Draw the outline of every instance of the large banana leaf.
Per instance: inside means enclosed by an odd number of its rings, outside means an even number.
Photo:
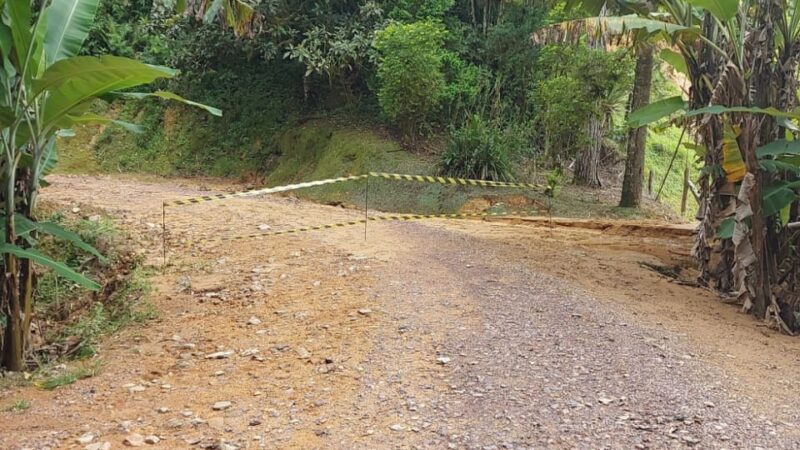
[[[175,70],[164,67],[145,64],[132,59],[112,56],[92,57],[81,56],[64,59],[55,63],[47,69],[41,78],[35,82],[35,96],[45,91],[50,92],[45,105],[45,113],[42,123],[43,128],[53,127],[63,117],[71,113],[74,108],[84,102],[109,92],[146,84],[160,78],[171,78],[177,73]]]
[[[150,93],[139,93],[135,92],[117,93],[120,96],[138,99],[142,99],[148,97],[156,97],[168,100],[172,100],[203,109],[215,116],[222,117],[222,112],[220,109],[186,99],[174,93],[166,91],[157,91]]]
[[[31,46],[32,34],[31,30],[32,22],[32,17],[31,4],[30,0],[6,0],[2,14],[2,20],[10,29],[13,42],[13,46],[17,61],[17,66],[21,68],[27,59],[28,52]]]
[[[89,290],[98,291],[101,286],[97,283],[76,272],[61,262],[55,261],[40,253],[32,249],[24,249],[15,245],[5,243],[0,245],[0,254],[12,254],[23,259],[27,259],[51,269],[57,274]]]
[[[800,155],[800,141],[796,140],[790,141],[783,139],[779,139],[760,147],[756,151],[756,156],[759,158],[763,158],[768,156],[789,155]]]
[[[707,10],[718,19],[722,21],[727,21],[733,18],[737,13],[739,4],[739,0],[686,0],[688,4]]]
[[[113,119],[103,116],[91,113],[86,113],[78,116],[69,116],[68,118],[71,123],[75,124],[90,123],[103,124],[107,125],[112,124],[117,125],[130,132],[137,133],[143,132],[143,128],[139,125],[119,120]]]
[[[685,109],[687,104],[681,96],[675,96],[651,103],[633,112],[628,116],[627,125],[632,128],[637,128],[659,120],[663,118],[667,117],[676,112]]]
[[[722,166],[725,172],[727,182],[738,182],[742,180],[746,172],[746,166],[742,158],[740,149],[737,140],[739,133],[738,127],[733,127],[726,123],[723,135],[722,151],[723,155],[723,162]]]
[[[779,213],[786,207],[799,199],[795,189],[800,188],[800,181],[790,183],[788,182],[782,182],[769,186],[765,186],[762,197],[763,201],[762,206],[764,216],[770,216]]]
[[[544,44],[566,42],[576,43],[581,37],[587,34],[597,34],[601,33],[612,36],[620,36],[643,32],[648,39],[658,36],[662,37],[681,35],[700,35],[700,30],[695,27],[688,27],[658,20],[646,18],[634,14],[622,16],[603,16],[564,21],[543,27],[532,35],[533,43]]]
[[[69,242],[84,251],[95,256],[100,260],[105,262],[108,259],[104,256],[94,247],[82,240],[78,234],[68,230],[53,222],[37,222],[33,221],[21,214],[15,212],[14,219],[15,233],[18,237],[23,238],[31,242],[33,240],[28,240],[32,231],[36,231],[43,234],[50,235],[58,239]],[[5,236],[5,215],[0,213],[0,230]]]
[[[47,66],[57,61],[76,55],[80,49],[88,35],[99,4],[99,0],[54,0],[48,9],[48,25],[45,38],[46,62]]]
[[[663,48],[660,53],[660,58],[669,64],[678,72],[688,76],[688,70],[684,56],[680,53],[667,48]]]

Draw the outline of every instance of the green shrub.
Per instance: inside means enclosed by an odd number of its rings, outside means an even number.
[[[488,124],[480,116],[472,116],[463,128],[451,130],[447,145],[440,162],[442,172],[452,177],[494,180],[508,180],[513,179],[512,170],[514,160],[517,155],[522,144],[520,136],[511,130],[501,130]]]
[[[442,68],[444,55],[443,42],[446,31],[441,24],[426,21],[407,24],[394,23],[377,33],[374,45],[380,54],[378,62],[378,78],[379,82],[378,99],[381,106],[388,117],[399,125],[404,134],[415,139],[423,125],[427,123],[431,116],[439,107],[445,92],[445,80]]]
[[[539,135],[537,140],[545,155],[553,162],[573,158],[588,142],[583,128],[592,117],[597,118],[604,124],[603,137],[608,138],[619,135],[613,128],[613,124],[620,124],[627,95],[619,95],[628,89],[632,80],[633,66],[629,55],[624,49],[611,52],[586,48],[582,45],[574,46],[553,45],[543,47],[539,52],[536,80],[529,94],[529,101],[535,105],[534,126]]]

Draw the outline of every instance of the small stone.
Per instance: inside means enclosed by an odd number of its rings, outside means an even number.
[[[259,230],[262,231],[266,231],[272,229],[270,228],[272,227],[267,224],[260,224],[258,227]]]
[[[373,311],[369,308],[361,308],[357,310],[358,314],[366,316],[370,315],[372,312]]]
[[[143,392],[146,388],[143,386],[139,385],[135,385],[128,388],[129,392],[134,393]]]
[[[685,435],[684,437],[683,435],[683,439],[687,444],[692,445],[694,445],[700,443],[700,439],[698,439],[694,437],[689,435]]]
[[[247,324],[250,325],[258,325],[262,323],[261,320],[254,316],[252,316],[248,319]]]
[[[229,401],[219,401],[221,402],[216,402],[212,407],[213,410],[220,411],[225,410],[231,407],[232,403]]]
[[[123,442],[124,445],[134,447],[138,447],[144,445],[144,437],[137,433],[132,433],[125,438]]]
[[[80,213],[81,209],[78,207],[73,207],[71,211],[76,214],[79,213]]]
[[[257,426],[261,424],[262,422],[260,417],[255,417],[249,420],[249,426]]]
[[[304,347],[300,347],[296,349],[296,351],[299,359],[307,359],[311,357],[311,353],[306,349]]]
[[[716,405],[712,402],[708,401],[704,401],[704,405],[709,408],[714,408],[715,406]]]
[[[150,445],[154,445],[158,443],[161,439],[158,436],[154,435],[149,435],[145,437],[145,443]]]
[[[234,351],[230,350],[228,351],[222,351],[209,354],[205,356],[205,359],[226,359],[233,355]]]
[[[602,396],[598,398],[598,402],[604,405],[608,405],[614,401],[614,399],[608,397]]]
[[[446,356],[441,356],[436,359],[437,363],[441,365],[445,365],[451,362],[451,358],[450,358]]]
[[[96,443],[88,445],[83,449],[85,450],[110,450],[112,447],[110,442],[103,442],[99,443]]]
[[[163,406],[159,408],[158,409],[157,411],[162,414],[168,413],[171,410],[167,407]]]
[[[405,426],[402,424],[397,423],[399,424],[394,424],[389,427],[392,431],[396,431],[398,432],[403,431],[405,430]]]
[[[243,357],[248,357],[253,356],[259,353],[260,351],[259,349],[255,348],[250,348],[241,352],[240,356]]]
[[[96,436],[92,433],[85,433],[76,439],[76,443],[84,445],[89,444],[94,440]]]

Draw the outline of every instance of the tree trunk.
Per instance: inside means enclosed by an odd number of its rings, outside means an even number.
[[[24,320],[18,283],[19,279],[19,262],[16,256],[6,252],[4,256],[4,274],[1,292],[4,308],[3,313],[6,319],[6,324],[3,342],[2,355],[2,366],[11,371],[21,371],[25,369],[23,356],[24,342]],[[6,224],[5,243],[14,244],[16,240],[14,221],[15,201],[15,175],[14,170],[7,170],[7,183],[5,195]]]
[[[602,139],[602,123],[600,118],[592,117],[587,124],[586,131],[588,143],[577,159],[575,169],[573,182],[576,184],[597,188],[601,186],[599,175],[599,164]]]
[[[620,207],[639,207],[641,203],[643,184],[643,176],[647,130],[647,125],[629,131],[627,143],[627,156],[620,202]],[[639,50],[637,57],[633,90],[631,98],[630,110],[634,111],[649,104],[652,81],[652,74],[654,61],[653,52],[653,47],[649,45],[644,45]]]

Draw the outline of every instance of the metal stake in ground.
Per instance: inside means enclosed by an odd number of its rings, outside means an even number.
[[[365,178],[365,205],[364,209],[365,217],[365,232],[364,234],[365,238],[365,242],[367,239],[367,227],[369,219],[368,214],[368,201],[369,181],[369,177]]]
[[[162,250],[163,256],[162,268],[166,268],[167,258],[167,247],[166,224],[166,202],[162,202]]]

